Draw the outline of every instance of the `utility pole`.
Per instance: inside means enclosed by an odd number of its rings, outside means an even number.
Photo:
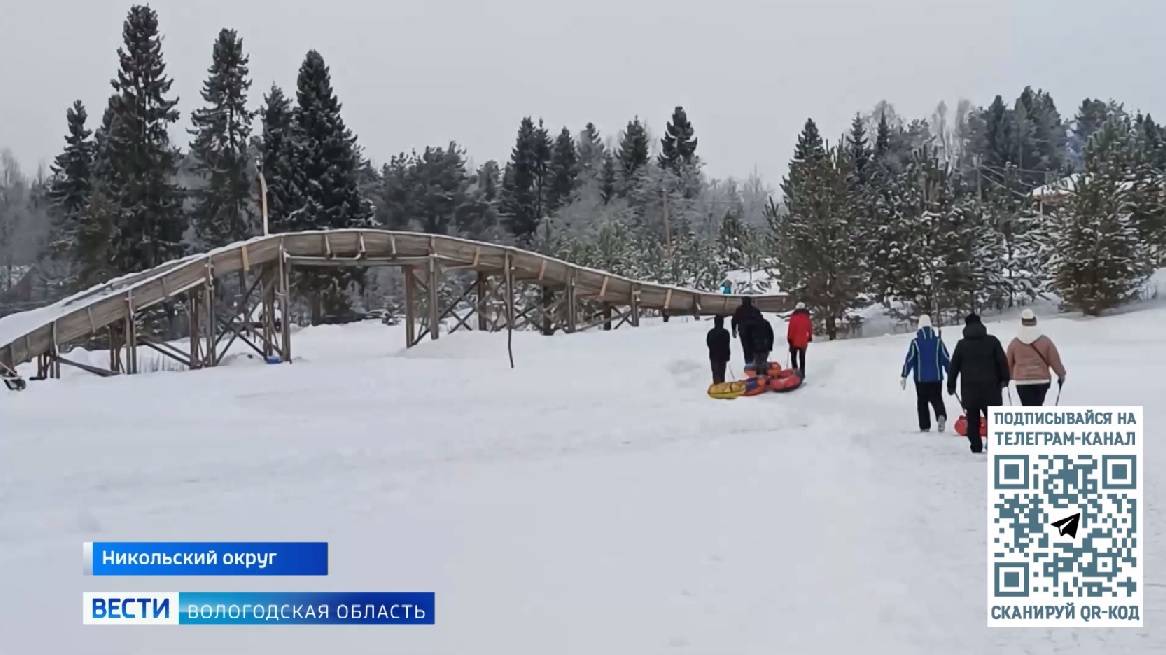
[[[268,212],[267,195],[268,193],[266,181],[262,169],[262,165],[261,161],[257,160],[257,174],[260,184],[260,192],[261,210],[263,226],[263,236],[269,235],[269,227]]]

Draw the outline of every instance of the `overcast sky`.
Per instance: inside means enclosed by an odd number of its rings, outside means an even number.
[[[1166,49],[1159,38],[1166,21],[1166,2],[1122,0],[854,0],[585,0],[563,3],[552,0],[154,0],[164,36],[164,54],[183,116],[171,134],[186,147],[190,113],[197,105],[215,34],[224,26],[237,29],[251,58],[253,106],[274,81],[294,96],[295,74],[306,50],[318,49],[330,66],[345,118],[369,156],[379,164],[397,152],[456,139],[476,162],[507,157],[521,116],[541,116],[554,131],[566,124],[574,133],[590,120],[606,135],[615,135],[634,114],[644,118],[658,137],[674,105],[684,105],[695,127],[708,174],[744,176],[756,168],[772,185],[779,180],[802,122],[812,115],[829,138],[840,134],[856,110],[866,111],[884,97],[904,116],[927,116],[941,98],[951,106],[962,96],[981,106],[999,92],[1012,101],[1026,82],[1050,90],[1063,115],[1070,118],[1083,96],[1113,97],[1166,119]],[[0,148],[9,146],[28,170],[50,162],[63,144],[66,106],[82,98],[96,124],[109,93],[128,2],[105,0],[0,0]]]

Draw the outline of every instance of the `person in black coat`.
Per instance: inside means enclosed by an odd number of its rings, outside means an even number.
[[[1000,342],[995,336],[989,335],[979,316],[973,313],[966,317],[963,337],[957,344],[951,358],[947,385],[949,395],[955,393],[956,380],[960,377],[962,393],[961,400],[967,415],[967,434],[972,452],[979,453],[982,449],[980,430],[981,416],[986,418],[988,407],[1002,405],[1001,389],[1008,385],[1010,377],[1006,355]]]
[[[757,376],[767,375],[768,367],[768,357],[773,348],[774,334],[771,324],[758,312],[757,316],[751,324],[749,330],[754,359],[754,371]]]
[[[750,334],[752,325],[759,320],[763,320],[761,313],[752,303],[752,299],[747,296],[742,298],[741,304],[734,311],[731,321],[732,334],[734,338],[740,336],[745,365],[753,361],[753,340]]]
[[[714,384],[724,383],[727,364],[730,358],[730,333],[723,327],[724,317],[717,315],[714,319],[714,327],[708,331],[706,339]]]

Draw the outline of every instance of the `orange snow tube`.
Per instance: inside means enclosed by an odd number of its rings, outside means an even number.
[[[785,369],[775,376],[771,376],[768,380],[767,386],[771,390],[777,392],[787,392],[796,389],[802,384],[802,380],[795,370],[791,369]]]
[[[750,377],[745,380],[745,389],[742,394],[744,396],[754,396],[766,392],[769,388],[767,384],[767,379],[764,375],[760,377]]]
[[[968,429],[968,421],[966,415],[960,415],[955,424],[955,436],[966,437]],[[981,420],[980,425],[980,435],[983,439],[987,437],[987,421],[986,418]]]
[[[768,362],[768,367],[766,373],[761,377],[777,377],[782,371],[782,369],[779,362]],[[744,373],[747,378],[756,377],[756,371],[754,365],[747,365],[744,369]]]

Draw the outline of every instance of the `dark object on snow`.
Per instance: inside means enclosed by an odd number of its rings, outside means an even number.
[[[759,320],[763,320],[761,313],[752,303],[752,299],[746,296],[733,313],[730,326],[734,337],[740,337],[745,362],[746,366],[753,361],[753,346],[751,332],[754,323]]]
[[[932,382],[916,382],[918,420],[920,429],[924,431],[931,431],[931,410],[935,412],[936,420],[942,423],[946,416],[946,408],[942,398],[942,383],[938,381]]]
[[[26,381],[18,374],[13,370],[0,363],[0,377],[8,389],[14,391],[23,391],[26,387]]]
[[[719,315],[714,318],[714,327],[709,330],[706,337],[706,344],[708,347],[710,361],[715,361],[726,362],[730,360],[730,333],[723,327],[724,317]]]
[[[957,344],[951,358],[947,385],[949,394],[954,394],[958,377],[961,384],[962,395],[961,402],[967,414],[970,447],[973,452],[980,452],[982,448],[981,440],[975,436],[980,430],[981,416],[986,416],[988,407],[1003,405],[1001,389],[1009,383],[1009,372],[1007,360],[1002,346],[996,337],[988,334],[978,315],[972,314],[966,318],[962,338]]]

